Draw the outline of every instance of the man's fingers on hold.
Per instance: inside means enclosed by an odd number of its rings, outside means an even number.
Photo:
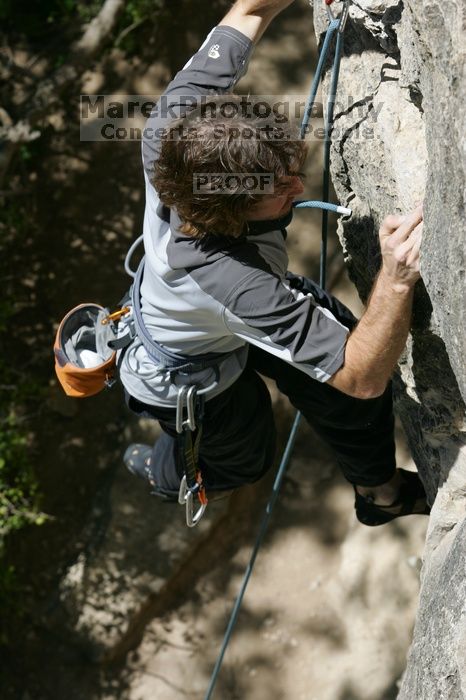
[[[406,216],[405,220],[397,229],[392,235],[395,242],[401,242],[407,239],[414,231],[418,225],[422,222],[423,218],[422,208],[419,207]]]
[[[415,230],[410,238],[414,240],[411,250],[408,255],[407,260],[407,264],[411,265],[413,261],[418,260],[419,258],[422,240],[422,226],[417,228],[421,230]]]
[[[405,221],[406,217],[401,215],[389,215],[385,217],[381,225],[380,232],[380,236],[386,236],[390,235]]]
[[[420,261],[420,248],[414,248],[409,254],[406,260],[406,266],[414,270],[419,271],[420,267],[419,265]]]
[[[411,232],[423,219],[423,207],[421,205],[407,215],[403,216],[399,215],[390,215],[386,217],[382,223],[380,230],[380,237],[395,236],[401,243]]]
[[[413,245],[413,247],[418,246],[416,247],[420,248],[422,240],[423,228],[423,222],[419,223],[412,232],[408,240],[412,241]]]
[[[417,224],[415,228],[411,231],[409,236],[406,240],[404,244],[411,243],[411,245],[415,244],[417,241],[422,239],[423,227],[423,223],[421,220],[421,222]]]
[[[421,242],[422,241],[417,241],[413,246],[406,256],[406,265],[411,266],[414,261],[419,259],[420,254]]]
[[[422,224],[421,222],[406,239],[400,242],[396,240],[394,235],[390,237],[386,244],[386,248],[392,250],[394,258],[399,262],[407,262],[412,255],[412,251],[416,246],[419,251],[422,239]]]
[[[419,254],[422,240],[422,224],[419,224],[409,237],[403,242],[394,247],[394,256],[397,261],[403,263],[408,267],[412,267],[414,261],[419,258]]]

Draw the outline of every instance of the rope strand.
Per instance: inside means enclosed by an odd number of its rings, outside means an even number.
[[[257,555],[266,533],[273,509],[277,500],[285,473],[291,456],[302,415],[298,410],[295,416],[288,440],[280,463],[269,500],[262,520],[257,538],[245,573],[242,584],[234,605],[204,700],[211,700],[212,696],[229,642],[236,624],[241,606],[248,583],[251,576]],[[320,286],[324,289],[326,281],[327,247],[328,231],[328,211],[350,216],[351,210],[327,202],[330,182],[329,168],[330,162],[330,138],[333,125],[334,108],[339,72],[343,41],[343,33],[339,30],[337,37],[329,98],[328,97],[325,136],[323,187],[323,203],[312,199],[294,203],[295,208],[322,208],[322,241],[320,265]],[[329,24],[320,55],[300,131],[301,140],[305,138],[327,54],[329,50],[334,33],[340,28],[340,19],[332,19]]]
[[[212,674],[209,686],[204,700],[210,700],[222,665],[223,659],[238,617],[242,602],[249,580],[251,576],[256,558],[267,530],[274,506],[279,494],[282,482],[294,445],[298,428],[302,415],[298,412],[295,417],[294,422],[277,473],[272,490],[271,496],[267,504],[256,541],[246,570],[240,590],[235,602],[225,634],[221,648]]]

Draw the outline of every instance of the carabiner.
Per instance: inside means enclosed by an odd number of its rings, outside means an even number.
[[[349,14],[349,8],[351,0],[345,0],[343,8],[339,20],[340,18],[338,29],[338,31],[340,34],[344,32],[346,24]]]
[[[203,500],[198,510],[194,514],[194,494],[192,490],[188,489],[186,475],[184,475],[181,481],[178,497],[179,504],[186,506],[186,523],[188,527],[193,528],[200,522],[205,512],[207,505],[207,499]]]
[[[126,315],[130,312],[131,308],[126,306],[108,315],[102,319],[101,324],[104,325],[108,325],[110,322],[120,320],[122,316]]]
[[[343,33],[348,18],[349,12],[349,8],[351,0],[343,0],[344,4],[339,19],[338,32]],[[334,0],[324,0],[329,21],[333,21],[338,18],[336,18],[331,6]]]
[[[194,385],[182,385],[178,390],[176,412],[176,430],[180,435],[184,429],[188,429],[192,431],[196,430],[195,410],[196,404],[197,387]],[[186,402],[187,414],[187,420],[183,421],[183,410]]]
[[[191,385],[188,390],[186,398],[187,410],[187,417],[186,426],[192,431],[196,431],[195,412],[195,405],[197,392],[197,388],[195,385]]]
[[[183,431],[184,424],[183,417],[183,411],[185,400],[189,387],[188,385],[182,385],[178,390],[177,398],[176,415],[176,430],[180,435]]]

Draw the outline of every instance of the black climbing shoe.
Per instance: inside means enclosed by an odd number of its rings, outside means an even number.
[[[133,474],[149,482],[153,486],[155,486],[155,479],[151,469],[151,461],[152,447],[144,444],[131,444],[125,452],[123,460],[128,470]]]
[[[399,469],[402,481],[397,499],[389,506],[376,505],[372,496],[363,496],[357,492],[356,487],[354,487],[355,495],[355,506],[357,519],[362,523],[368,526],[376,526],[384,524],[402,516],[414,514],[420,514],[429,515],[431,510],[427,503],[425,489],[417,473]]]

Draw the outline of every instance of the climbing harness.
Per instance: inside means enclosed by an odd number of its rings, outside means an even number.
[[[332,73],[330,93],[328,99],[325,126],[324,168],[323,179],[323,199],[327,201],[329,193],[330,139],[333,122],[334,107],[343,42],[343,34],[349,11],[350,0],[345,0],[339,19],[335,18],[330,6],[334,0],[324,0],[329,18],[329,24],[323,44],[301,127],[301,138],[305,138],[323,69],[333,35],[337,31],[337,36]],[[292,452],[301,418],[301,414],[298,410],[294,420],[265,511],[248,565],[230,617],[220,650],[209,683],[204,700],[211,700],[226,650],[235,627],[246,589],[251,576],[255,561],[266,532]],[[309,201],[296,202],[295,207],[317,207],[322,209],[322,236],[320,268],[320,286],[325,289],[328,228],[328,212],[332,211],[344,215],[350,215],[352,210],[325,202]]]
[[[168,371],[173,385],[177,386],[177,396],[175,424],[181,464],[184,472],[179,488],[178,503],[185,507],[187,527],[195,527],[200,521],[205,512],[208,501],[199,466],[199,450],[201,442],[205,395],[213,389],[218,379],[218,363],[227,357],[227,353],[213,353],[196,356],[184,356],[170,351],[155,340],[149,332],[144,323],[141,307],[140,290],[143,278],[145,258],[143,257],[135,273],[131,268],[131,257],[143,239],[141,235],[129,249],[125,261],[125,270],[134,279],[129,294],[133,317],[126,322],[127,332],[120,342],[120,347],[125,348],[137,337],[144,347],[148,356],[161,371]],[[201,388],[193,383],[189,383],[189,376],[205,369],[213,369],[214,378],[211,384]],[[186,383],[176,384],[177,379],[186,380]],[[195,499],[199,505],[195,511]]]

